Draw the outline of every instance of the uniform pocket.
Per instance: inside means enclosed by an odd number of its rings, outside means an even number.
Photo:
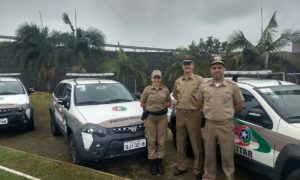
[[[223,103],[226,104],[230,102],[232,102],[232,96],[231,92],[227,91],[223,93]]]

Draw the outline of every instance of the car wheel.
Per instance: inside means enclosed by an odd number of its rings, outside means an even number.
[[[79,151],[77,147],[75,142],[74,135],[72,132],[69,137],[69,151],[71,159],[71,162],[74,164],[80,165],[84,165],[85,164],[84,160],[80,157]]]
[[[51,128],[51,132],[53,136],[57,136],[61,135],[61,133],[57,124],[56,120],[55,115],[51,115],[51,119],[50,124]]]
[[[192,157],[194,156],[193,153],[192,147],[190,141],[188,137],[187,146],[187,155],[188,157]],[[177,149],[176,134],[176,126],[173,126],[171,129],[172,134],[173,138],[173,142],[175,149]]]
[[[297,169],[293,171],[288,175],[287,180],[299,180],[300,178],[300,168]]]

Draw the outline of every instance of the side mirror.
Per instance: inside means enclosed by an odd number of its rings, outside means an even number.
[[[141,93],[134,93],[133,96],[134,94],[135,98],[139,99],[137,100],[141,99]]]
[[[28,91],[28,95],[29,95],[35,92],[35,89],[33,88],[29,88]]]
[[[69,98],[70,97],[66,96],[62,98],[59,98],[58,103],[58,104],[62,105],[66,108],[69,109],[70,105]]]
[[[272,121],[270,121],[265,112],[261,109],[255,108],[253,108],[249,110],[248,115],[249,116],[250,116],[252,121],[266,128],[270,129],[274,126],[273,125]]]

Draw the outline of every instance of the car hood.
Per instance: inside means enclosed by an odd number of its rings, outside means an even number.
[[[300,129],[300,123],[292,123],[290,124]]]
[[[27,95],[26,94],[22,95],[24,94],[20,95],[0,95],[0,106],[9,106],[11,108],[19,106],[21,104],[29,103],[29,99]]]
[[[79,111],[85,120],[89,123],[98,124],[104,127],[108,128],[134,125],[143,123],[143,121],[141,121],[141,115],[143,111],[138,101],[132,101],[134,102],[109,104],[86,106],[77,106],[78,111]]]

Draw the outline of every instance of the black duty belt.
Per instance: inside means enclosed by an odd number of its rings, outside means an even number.
[[[167,114],[168,110],[166,107],[165,109],[158,111],[151,111],[145,110],[148,111],[149,114],[156,116],[164,115]]]

